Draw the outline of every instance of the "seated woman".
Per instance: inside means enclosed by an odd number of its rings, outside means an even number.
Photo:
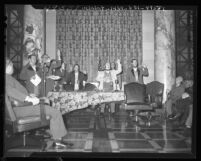
[[[117,60],[118,68],[119,69],[115,70],[113,69],[112,71],[110,68],[110,64],[108,61],[105,65],[105,70],[103,71],[98,71],[98,74],[96,80],[97,81],[99,82],[99,90],[102,90],[106,92],[108,91],[112,91],[117,90],[116,82],[117,78],[117,74],[121,73],[122,71],[122,66],[120,62],[120,59]],[[111,105],[111,113],[114,113],[115,104],[113,102]],[[105,105],[103,103],[101,106],[101,113],[105,112],[104,111],[104,109]]]
[[[72,86],[73,90],[78,91],[76,90],[81,90],[83,89],[88,78],[88,76],[86,72],[81,72],[80,70],[80,66],[77,64],[75,64],[73,69],[75,70],[71,72],[68,78],[67,83],[68,84],[70,84]]]

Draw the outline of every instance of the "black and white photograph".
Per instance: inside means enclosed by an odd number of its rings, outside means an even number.
[[[58,5],[6,4],[4,8],[5,24],[4,32],[5,36],[4,55],[4,64],[5,86],[3,114],[3,157],[12,157],[68,156],[97,155],[113,157],[140,154],[144,156],[148,154],[168,155],[173,154],[183,156],[192,155],[196,149],[196,126],[198,119],[196,115],[197,107],[195,102],[196,86],[195,72],[197,52],[196,48],[197,10],[196,6],[183,7],[185,6],[170,7],[157,5],[109,5]]]

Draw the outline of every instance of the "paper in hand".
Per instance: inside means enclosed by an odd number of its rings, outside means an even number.
[[[41,82],[41,78],[36,74],[34,78],[31,78],[30,82],[31,81],[35,86],[39,86],[37,85]]]

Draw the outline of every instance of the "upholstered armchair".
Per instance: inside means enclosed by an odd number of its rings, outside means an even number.
[[[134,117],[135,117],[135,121],[138,122],[138,117],[142,116],[140,114],[141,112],[145,112],[147,113],[146,117],[147,122],[145,122],[149,127],[150,123],[150,119],[151,117],[150,112],[153,111],[153,107],[148,103],[150,102],[146,102],[146,85],[137,83],[136,82],[132,82],[124,85],[125,99],[125,109],[128,111],[133,111],[135,112]]]
[[[159,117],[163,116],[164,112],[163,105],[163,96],[164,88],[164,84],[157,81],[153,81],[149,83],[146,86],[146,91],[148,99],[148,101],[153,108],[155,110],[152,113],[152,117],[153,115],[156,116],[161,116]],[[152,118],[154,118],[153,116]]]
[[[157,81],[153,81],[149,83],[146,86],[146,92],[148,97],[148,101],[152,104],[153,104],[153,107],[156,108],[162,108],[163,94],[164,88],[164,84]]]
[[[50,123],[50,116],[46,116],[45,114],[44,107],[44,103],[45,102],[41,101],[40,106],[40,115],[38,116],[33,116],[17,117],[14,111],[10,100],[6,94],[5,95],[5,128],[11,131],[11,137],[6,138],[4,141],[5,149],[19,147],[17,148],[21,147],[38,146],[42,146],[43,144],[43,142],[38,138],[34,138],[34,136],[28,136],[27,133],[33,130],[40,129],[38,128],[48,127]],[[17,107],[15,108],[19,108],[21,107]],[[27,108],[29,108],[28,105]],[[18,133],[19,135],[19,136],[17,135]]]

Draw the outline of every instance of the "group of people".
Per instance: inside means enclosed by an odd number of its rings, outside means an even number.
[[[40,98],[45,99],[48,103],[48,99],[46,97],[48,92],[53,90],[55,84],[55,80],[53,80],[47,76],[56,75],[62,78],[56,82],[56,83],[64,85],[66,89],[75,90],[80,90],[84,88],[88,78],[87,71],[81,72],[79,64],[75,64],[73,68],[71,64],[66,71],[66,65],[61,59],[61,54],[58,49],[57,55],[57,59],[51,60],[49,56],[45,54],[42,56],[40,62],[37,56],[35,49],[31,50],[27,50],[28,59],[28,63],[25,65],[20,73],[20,80],[24,81],[24,86],[19,83],[13,76],[12,78],[13,70],[13,64],[10,59],[6,58],[6,93],[10,99],[13,104],[15,113],[17,117],[24,116],[38,115],[40,111],[39,108]],[[189,89],[193,87],[185,84],[182,77],[177,77],[175,86],[172,89],[168,94],[169,96],[165,104],[165,108],[167,112],[170,119],[177,117],[177,113],[182,114],[180,106],[185,106],[180,102],[185,102],[187,99],[192,105],[192,91],[190,94]],[[107,62],[103,71],[98,71],[96,79],[95,79],[99,84],[97,88],[104,91],[109,91],[120,90],[120,84],[118,80],[118,76],[122,73],[122,66],[119,58],[116,63],[111,64]],[[57,145],[65,147],[69,144],[65,143],[62,139],[67,133],[60,111],[50,107],[49,105],[45,105],[45,110],[46,114],[51,116],[50,126],[50,130],[52,137]],[[136,82],[144,84],[143,77],[149,75],[148,69],[145,65],[139,66],[137,59],[131,59],[131,67],[128,68],[126,78],[126,83]],[[185,112],[183,112],[187,117],[185,121],[186,126],[190,127],[192,123],[192,107],[186,105]],[[17,107],[26,102],[31,102],[33,105],[26,107]],[[115,112],[115,104],[111,103],[110,105],[112,114]],[[104,111],[104,104],[101,110]],[[178,106],[178,109],[174,108]],[[28,45],[29,43],[25,44]]]

